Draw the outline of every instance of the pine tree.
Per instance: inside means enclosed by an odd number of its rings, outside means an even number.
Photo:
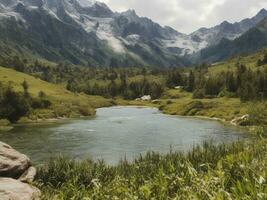
[[[188,80],[187,91],[192,92],[194,91],[195,87],[195,77],[193,71],[191,70],[189,74]]]
[[[113,99],[117,94],[117,86],[114,80],[112,80],[108,87],[109,91],[110,94]]]
[[[228,71],[226,74],[225,81],[225,86],[228,91],[231,92],[235,93],[237,90],[236,81],[233,73]]]
[[[24,95],[26,97],[30,96],[29,95],[29,91],[28,93],[29,86],[26,80],[24,80],[22,84]]]

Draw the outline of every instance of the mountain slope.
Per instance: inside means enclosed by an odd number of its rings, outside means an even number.
[[[257,26],[251,29],[244,34],[238,38],[232,41],[231,40],[223,39],[220,43],[216,45],[203,50],[200,52],[199,59],[203,61],[212,62],[220,61],[230,56],[235,55],[246,54],[254,52],[267,46],[267,18],[263,20],[257,25]]]
[[[242,21],[234,23],[230,23],[226,21],[225,21],[219,25],[216,26],[208,29],[209,28],[202,28],[196,31],[191,34],[191,37],[197,38],[200,42],[203,40],[207,42],[207,47],[212,46],[217,44],[223,39],[233,40],[239,37],[243,34],[250,29],[254,27],[262,20],[267,17],[267,12],[265,9],[261,9],[256,16],[242,20]]]
[[[69,1],[65,0],[53,1],[55,0],[38,1],[22,0],[24,1],[12,0],[13,1],[0,0],[0,31],[0,47],[2,54],[9,55],[13,53],[22,54],[33,54],[37,57],[41,57],[54,62],[64,61],[68,61],[74,64],[80,64],[94,66],[139,66],[150,65],[168,67],[186,64],[175,53],[162,46],[158,40],[158,38],[168,35],[176,34],[176,31],[163,28],[150,20],[145,18],[139,18],[136,14],[128,13],[113,13],[105,4],[96,2],[85,6],[76,0]],[[139,27],[141,36],[136,36],[138,28],[134,30],[129,27]],[[151,38],[154,33],[158,34]]]
[[[217,26],[210,28],[202,28],[189,35],[181,33],[169,27],[163,27],[149,19],[144,17],[139,17],[134,10],[129,10],[121,13],[113,12],[106,4],[89,0],[0,0],[0,59],[18,54],[23,57],[32,57],[36,59],[42,58],[54,62],[68,62],[77,65],[112,67],[142,66],[169,67],[185,66],[191,64],[193,60],[197,62],[204,60],[219,60],[227,56],[229,52],[222,48],[231,46],[231,41],[241,36],[250,29],[256,26],[256,24],[267,16],[267,11],[263,8],[255,17],[232,24],[225,22]],[[221,55],[213,55],[214,45],[218,45],[221,50]],[[200,51],[202,56],[198,56]]]

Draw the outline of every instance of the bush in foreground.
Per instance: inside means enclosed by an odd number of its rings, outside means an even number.
[[[186,154],[171,152],[166,155],[151,152],[144,156],[141,156],[133,162],[122,161],[116,166],[109,166],[102,162],[95,162],[88,160],[80,162],[63,158],[52,159],[47,165],[42,167],[38,170],[37,183],[41,188],[44,195],[43,199],[102,199],[160,199],[164,200],[169,199],[247,199],[267,199],[267,140],[258,140],[242,142],[237,142],[230,145],[215,145],[211,143],[206,143],[202,146],[195,147],[193,150]]]

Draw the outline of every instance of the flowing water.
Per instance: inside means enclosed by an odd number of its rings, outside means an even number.
[[[50,158],[60,154],[77,159],[91,158],[96,159],[103,159],[110,164],[115,164],[121,159],[126,157],[130,160],[148,151],[154,151],[164,153],[171,150],[187,151],[195,145],[200,144],[207,140],[212,140],[216,143],[230,142],[247,137],[243,130],[230,126],[226,126],[216,121],[206,120],[184,117],[171,116],[163,114],[156,109],[141,107],[111,107],[109,108],[102,108],[97,110],[97,114],[95,118],[78,120],[73,120],[63,123],[46,124],[17,126],[9,132],[0,134],[0,140],[9,144],[19,151],[26,154],[32,159],[34,163],[42,163],[46,161]]]

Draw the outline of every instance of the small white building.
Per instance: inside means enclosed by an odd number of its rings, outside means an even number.
[[[152,100],[151,95],[145,95],[141,97],[136,99],[136,101],[151,101]]]
[[[143,95],[145,96],[141,97],[141,100],[144,101],[151,101],[151,99],[152,99],[150,95]]]

